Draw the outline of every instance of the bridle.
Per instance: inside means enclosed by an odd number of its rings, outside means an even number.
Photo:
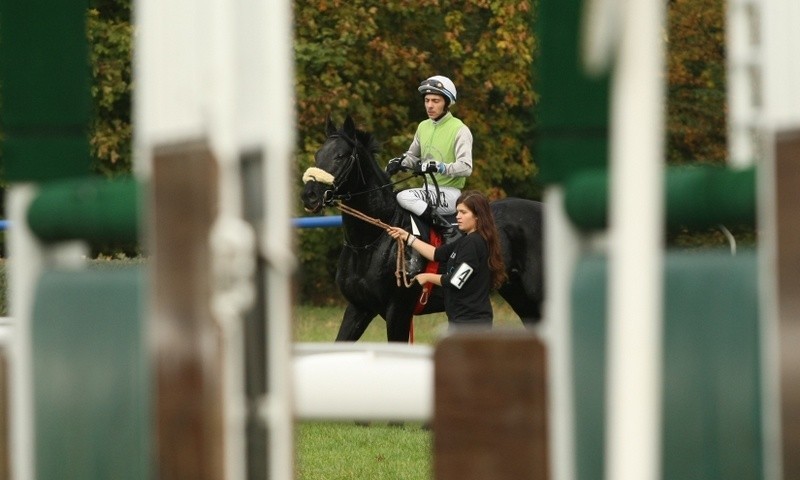
[[[342,134],[334,134],[327,138],[343,138],[353,149],[338,179],[333,174],[315,166],[307,169],[302,178],[304,184],[312,181],[332,187],[323,192],[322,204],[324,207],[335,206],[345,213],[387,231],[389,225],[376,218],[370,217],[344,204],[341,200],[348,200],[354,196],[361,195],[392,186],[406,180],[410,177],[359,192],[339,193],[344,181],[339,179],[347,179],[355,165],[359,163],[358,142]],[[409,279],[405,266],[405,242],[397,238],[397,248],[396,269],[395,273],[397,285],[403,285],[409,287],[414,284],[413,279]],[[363,172],[359,172],[362,178],[362,183],[366,183],[363,177]]]
[[[332,187],[323,192],[322,204],[326,207],[332,205],[334,201],[347,197],[339,192],[344,181],[340,179],[347,179],[355,165],[359,162],[358,143],[354,140],[344,135],[339,134],[335,134],[328,137],[329,140],[333,138],[342,138],[352,147],[352,151],[346,161],[338,177],[333,174],[318,167],[311,167],[307,169],[302,178],[304,183],[312,181]]]
[[[350,175],[353,168],[359,164],[359,173],[361,177],[362,185],[366,183],[363,174],[360,170],[359,143],[345,135],[341,134],[335,134],[328,137],[328,139],[337,138],[341,138],[351,146],[352,150],[341,172],[336,176],[329,172],[318,167],[309,167],[303,175],[302,179],[304,184],[313,181],[325,185],[329,185],[331,188],[324,190],[322,197],[322,206],[329,207],[339,200],[348,200],[353,197],[366,194],[383,189],[408,180],[411,176],[392,182],[372,188],[356,192],[340,192],[342,186]]]

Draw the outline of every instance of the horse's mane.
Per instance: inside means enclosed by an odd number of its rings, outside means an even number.
[[[361,130],[356,129],[356,139],[370,154],[373,158],[380,150],[380,144],[374,137],[371,133]]]
[[[388,181],[388,176],[376,160],[376,156],[380,149],[380,143],[367,131],[356,128],[352,118],[348,116],[343,124],[340,128],[336,128],[328,118],[326,127],[329,135],[339,136],[351,143],[351,145],[354,140],[361,152],[366,154],[356,167],[363,182],[364,180],[364,173],[361,168],[367,168],[374,173],[380,183]]]

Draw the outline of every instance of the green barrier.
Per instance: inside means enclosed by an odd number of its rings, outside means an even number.
[[[755,225],[756,213],[755,169],[735,170],[712,166],[668,167],[665,180],[666,226],[671,231],[682,227],[695,228],[705,228],[721,224],[732,225]],[[584,231],[601,230],[607,228],[609,184],[608,173],[605,169],[589,169],[570,177],[565,186],[565,211],[575,226]]]
[[[539,170],[537,180],[545,183],[562,182],[575,172],[585,168],[600,167],[607,165],[609,80],[607,74],[594,78],[585,73],[579,61],[579,45],[583,0],[540,1],[536,14],[531,18],[537,37],[537,58],[534,70],[537,91],[540,99],[536,106],[536,121],[535,156]]]
[[[4,135],[3,158],[5,179],[12,181],[44,181],[88,174],[90,165],[88,130],[91,112],[89,48],[86,34],[86,13],[90,3],[86,1],[60,1],[56,2],[34,1],[0,0],[0,81],[2,96],[0,116]]]
[[[37,480],[81,479],[86,480],[139,480],[151,477],[150,442],[150,380],[146,363],[146,345],[142,299],[145,273],[139,266],[117,269],[92,269],[84,271],[46,271],[40,279],[35,298],[31,331],[32,343]]]
[[[700,253],[671,252],[667,254],[665,268],[664,365],[662,435],[663,479],[748,480],[763,478],[759,358],[757,263],[755,251],[746,251],[734,256],[724,252]],[[572,293],[572,320],[577,476],[579,480],[602,479],[604,470],[604,449],[606,309],[607,265],[603,258],[595,256],[582,259],[576,267]]]
[[[97,178],[62,181],[57,183],[45,184],[29,208],[27,218],[31,230],[44,242],[52,242],[75,239],[84,239],[94,243],[118,242],[135,243],[137,239],[139,217],[138,206],[139,202],[137,182],[132,179],[109,181]]]

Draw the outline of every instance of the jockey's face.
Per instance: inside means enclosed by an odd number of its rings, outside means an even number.
[[[440,95],[434,94],[427,94],[424,98],[424,102],[427,115],[431,119],[437,119],[444,113],[445,105],[444,97]]]

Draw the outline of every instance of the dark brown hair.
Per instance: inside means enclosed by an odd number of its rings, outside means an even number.
[[[476,218],[476,231],[485,239],[488,249],[488,264],[491,272],[492,288],[497,289],[507,280],[498,233],[487,197],[481,192],[473,190],[463,192],[457,200],[456,205],[462,204],[472,212]]]

